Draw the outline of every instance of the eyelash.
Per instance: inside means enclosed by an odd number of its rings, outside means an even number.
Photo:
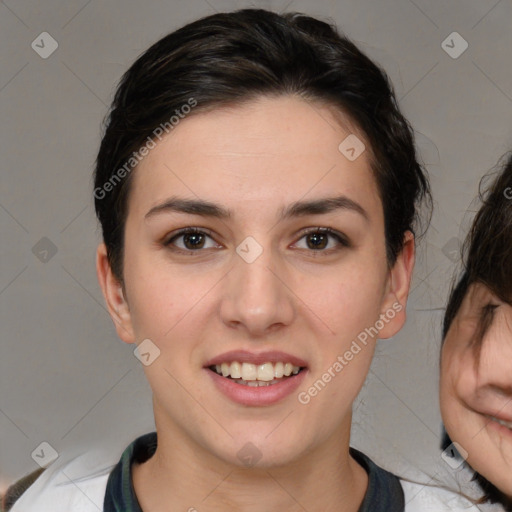
[[[491,302],[482,307],[482,311],[481,314],[482,318],[487,317],[491,319],[493,319],[496,309],[499,308],[499,304],[496,304]]]
[[[188,227],[179,230],[163,243],[166,247],[170,248],[173,252],[190,255],[197,252],[197,253],[202,252],[202,249],[192,250],[186,250],[179,248],[171,247],[175,240],[187,234],[201,234],[213,238],[209,230],[201,229],[194,227]],[[311,234],[322,234],[329,235],[337,240],[339,244],[342,248],[348,248],[352,246],[346,237],[330,228],[322,228],[318,227],[301,231],[299,240]],[[315,256],[329,255],[334,251],[340,250],[339,246],[338,248],[322,249],[317,250],[311,249],[306,249]]]
[[[490,302],[481,308],[481,313],[479,323],[479,331],[476,339],[478,342],[481,341],[486,334],[493,322],[496,310],[499,308],[499,304]]]

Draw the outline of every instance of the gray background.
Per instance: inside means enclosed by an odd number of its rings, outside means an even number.
[[[117,339],[96,281],[93,258],[100,234],[93,215],[91,171],[101,135],[100,125],[119,77],[145,48],[178,26],[213,12],[250,6],[249,2],[229,0],[151,1],[48,0],[44,2],[10,0],[0,3],[0,58],[1,180],[0,200],[1,254],[0,297],[2,335],[0,365],[0,489],[10,481],[38,467],[30,455],[43,440],[48,442],[60,453],[86,450],[103,442],[119,453],[136,436],[154,429],[150,390],[132,348]],[[294,10],[331,19],[389,72],[403,109],[417,131],[418,145],[430,172],[437,209],[428,235],[421,243],[405,329],[393,340],[381,341],[368,380],[356,406],[353,444],[391,470],[405,460],[427,471],[439,458],[440,419],[437,395],[440,324],[449,284],[457,265],[457,239],[462,239],[471,216],[479,177],[493,167],[499,156],[512,147],[512,4],[510,0],[407,0],[311,1],[253,1],[258,6],[279,10]],[[30,45],[45,30],[58,42],[58,49],[45,60]],[[450,57],[441,44],[455,30],[470,46],[457,58]],[[461,42],[448,42],[456,52]]]

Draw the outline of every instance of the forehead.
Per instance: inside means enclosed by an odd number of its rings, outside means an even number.
[[[131,194],[129,213],[139,208],[148,209],[173,194],[225,203],[238,211],[252,204],[286,203],[305,197],[312,198],[333,195],[333,188],[363,203],[379,217],[382,208],[376,183],[370,167],[370,152],[361,133],[351,121],[326,106],[295,97],[261,98],[242,105],[193,114],[186,118],[149,153],[136,169]]]

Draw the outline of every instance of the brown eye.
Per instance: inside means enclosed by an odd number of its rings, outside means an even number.
[[[309,249],[324,249],[328,244],[328,236],[324,233],[320,233],[316,232],[307,235],[308,245]]]
[[[345,237],[329,228],[316,228],[316,229],[305,232],[300,240],[306,239],[306,247],[301,247],[312,251],[329,253],[331,250],[335,250],[344,247],[350,247],[350,244]],[[328,247],[331,241],[333,241],[330,247]]]
[[[202,249],[205,249],[218,247],[209,234],[196,228],[184,228],[171,237],[164,245],[174,248],[175,247],[177,251],[190,252],[196,252]],[[205,245],[208,243],[208,239],[212,240],[209,246]],[[179,242],[181,238],[181,244]]]
[[[183,236],[183,242],[187,249],[192,249],[202,248],[204,244],[205,239],[203,234],[197,233],[188,233]]]

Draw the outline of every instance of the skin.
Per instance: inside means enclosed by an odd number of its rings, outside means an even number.
[[[234,510],[247,511],[357,511],[367,489],[367,473],[348,455],[352,406],[368,372],[376,340],[372,340],[308,405],[299,404],[296,393],[306,390],[349,348],[352,341],[397,302],[405,306],[384,327],[378,337],[389,338],[402,328],[414,259],[413,234],[406,233],[404,248],[392,269],[386,261],[383,208],[369,163],[369,150],[351,162],[338,151],[338,144],[357,129],[324,106],[293,97],[256,99],[244,105],[196,114],[182,121],[140,164],[134,177],[125,232],[124,290],[110,270],[104,245],[98,247],[97,264],[98,278],[120,339],[133,344],[149,338],[160,348],[160,356],[144,370],[152,388],[158,447],[154,457],[134,468],[134,486],[143,509],[154,512],[195,508],[202,511]],[[272,406],[252,407],[235,404],[217,390],[203,366],[210,358],[237,348],[257,353],[277,349],[307,360],[308,372],[299,390]],[[348,209],[278,221],[279,210],[294,202],[344,195],[365,209],[367,217]],[[218,219],[169,211],[145,217],[148,211],[172,196],[212,201],[232,210],[232,219]],[[179,254],[164,244],[177,229],[191,226],[211,230],[200,253]],[[350,239],[350,248],[329,237],[322,254],[300,230],[329,226]],[[254,262],[248,264],[235,250],[248,235],[254,238],[264,250]],[[262,453],[259,462],[252,468],[245,467],[236,454],[249,441]],[[186,250],[184,237],[174,240],[175,248]]]
[[[498,425],[490,416],[497,416],[512,422],[512,306],[501,301],[483,284],[478,283],[471,285],[448,332],[443,345],[441,365],[440,397],[442,416],[447,431],[452,441],[458,442],[468,454],[467,462],[478,472],[508,496],[512,498],[512,430]],[[480,357],[477,358],[472,340],[480,320],[482,309],[490,303],[496,305],[492,322],[481,342]]]

